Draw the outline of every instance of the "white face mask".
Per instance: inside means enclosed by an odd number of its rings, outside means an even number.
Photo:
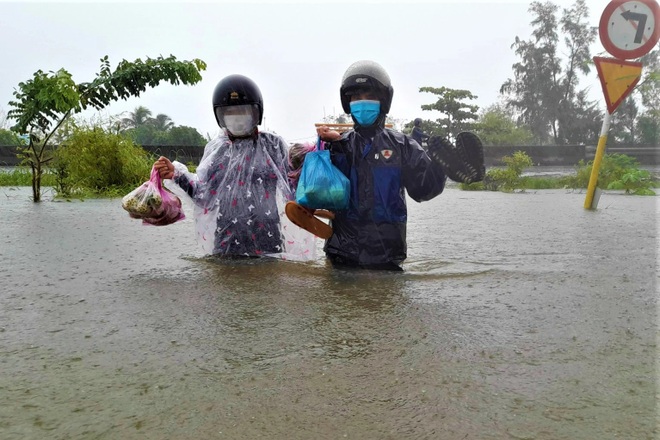
[[[254,120],[252,115],[224,115],[224,121],[227,129],[233,136],[244,136],[250,134],[255,127]]]

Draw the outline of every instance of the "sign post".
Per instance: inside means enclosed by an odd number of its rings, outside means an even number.
[[[641,78],[642,64],[626,60],[638,58],[646,54],[655,46],[660,36],[660,7],[655,0],[612,0],[606,7],[600,19],[599,30],[600,39],[607,52],[617,58],[594,57],[607,107],[607,113],[604,118],[593,164],[584,205],[584,209],[596,209],[598,200],[595,196],[600,165],[605,152],[607,136],[609,130],[611,115],[622,101],[630,94]]]

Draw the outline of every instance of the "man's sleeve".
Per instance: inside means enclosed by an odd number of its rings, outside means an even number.
[[[405,151],[402,169],[402,177],[404,186],[409,196],[416,201],[420,202],[429,200],[440,194],[444,189],[446,178],[442,166],[432,161],[420,145],[415,141],[406,137],[404,147]]]

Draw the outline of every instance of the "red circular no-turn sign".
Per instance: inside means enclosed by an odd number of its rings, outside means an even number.
[[[660,37],[660,7],[655,0],[612,0],[606,7],[600,19],[599,34],[602,43],[606,50],[616,58],[625,59],[633,59],[641,57],[650,51],[655,45]]]

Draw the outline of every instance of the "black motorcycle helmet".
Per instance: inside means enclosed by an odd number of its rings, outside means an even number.
[[[365,90],[375,90],[380,97],[381,109],[381,115],[387,115],[390,109],[393,95],[393,89],[389,75],[381,65],[373,61],[366,60],[356,62],[349,66],[343,76],[340,91],[340,97],[343,109],[346,114],[350,114],[350,96]]]
[[[222,79],[215,87],[212,100],[214,113],[217,122],[220,127],[226,126],[218,109],[222,107],[241,105],[252,105],[257,107],[257,125],[261,125],[263,114],[263,99],[260,90],[254,81],[247,77],[239,74],[233,74]]]
[[[414,119],[414,126],[420,126],[420,125],[422,121],[422,119],[421,118],[418,118]]]

